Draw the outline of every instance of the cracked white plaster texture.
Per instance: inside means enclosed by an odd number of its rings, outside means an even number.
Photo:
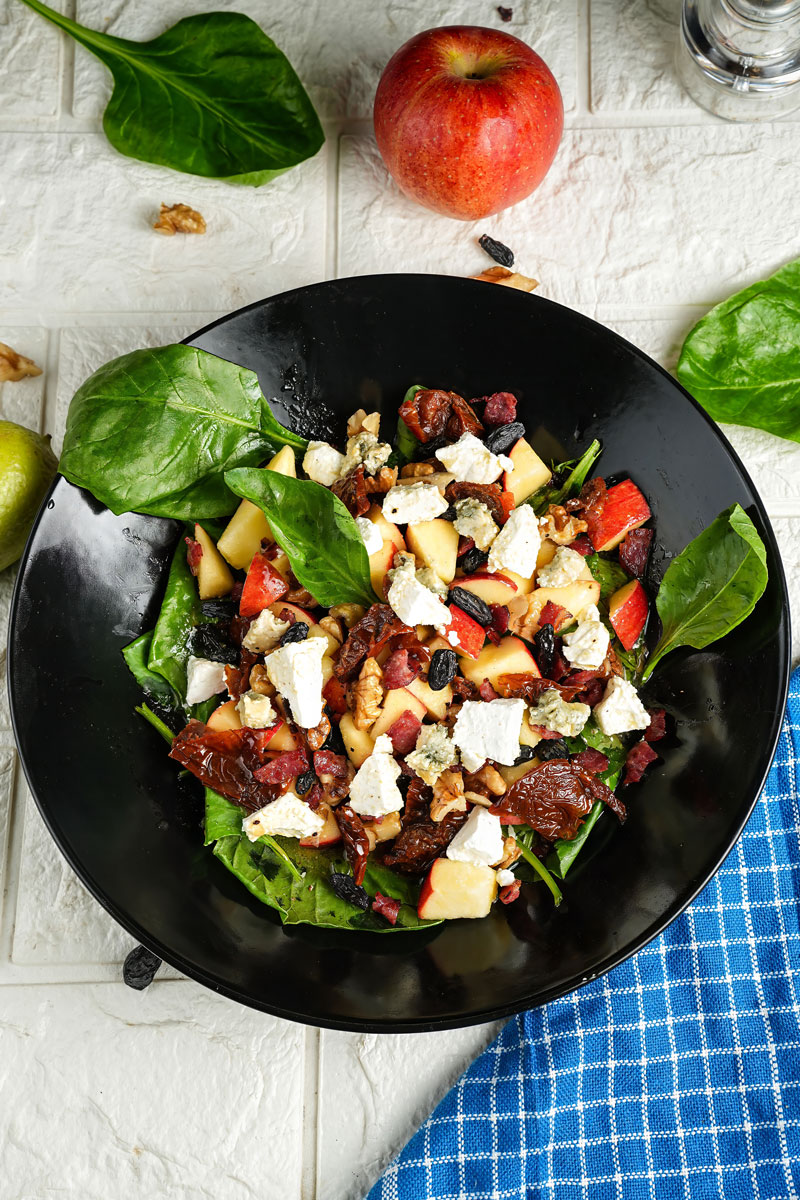
[[[0,245],[0,309],[32,310],[40,306],[73,311],[231,310],[284,289],[317,280],[323,275],[326,195],[325,151],[262,188],[240,187],[178,174],[121,156],[98,134],[0,134],[0,209],[4,209],[4,237]],[[207,234],[164,237],[152,228],[161,203],[188,202],[205,216]]]
[[[360,1200],[392,1159],[473,1060],[503,1028],[502,1021],[441,1033],[423,1033],[415,1035],[363,1035],[323,1032],[320,1055],[320,1105],[324,1114],[334,1102],[344,1080],[348,1081],[347,1121],[323,1121],[318,1149],[318,1186],[316,1200]]]
[[[178,1200],[253,1200],[257,1197],[295,1200],[300,1194],[304,1030],[237,1005],[191,982],[156,983],[143,994],[113,985],[5,988],[0,1019],[0,1141],[3,1165],[0,1192],[5,1200],[31,1200],[64,1193],[87,1200],[168,1197]]]
[[[0,117],[44,118],[55,117],[59,110],[64,37],[51,23],[16,0],[0,0]],[[66,0],[51,0],[51,7],[61,12],[65,12]]]
[[[518,37],[540,54],[558,79],[567,112],[575,107],[577,48],[577,0],[516,0],[511,23],[502,23],[495,5],[488,3],[479,11],[459,0],[433,0],[425,4],[411,0],[350,0],[345,6],[326,0],[308,0],[294,4],[281,0],[170,0],[156,6],[145,0],[77,0],[77,17],[84,24],[117,36],[147,39],[156,36],[176,21],[191,14],[212,11],[244,11],[258,23],[288,57],[321,116],[328,119],[370,119],[377,83],[388,60],[410,37],[432,27],[467,23],[491,26]],[[99,118],[110,94],[109,75],[91,54],[76,51],[73,113],[77,116]]]

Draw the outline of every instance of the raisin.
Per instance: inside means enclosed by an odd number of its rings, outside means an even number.
[[[502,6],[498,6],[497,11],[500,17],[503,22],[510,22],[513,17],[513,9],[510,7]]]
[[[316,781],[316,776],[313,770],[308,770],[297,777],[295,785],[295,791],[298,796],[302,797],[309,791]]]
[[[555,652],[555,636],[553,626],[549,624],[543,624],[532,639],[536,661],[542,676],[549,678],[553,669]]]
[[[492,624],[492,613],[485,601],[462,588],[456,586],[450,589],[449,599],[480,625],[486,628]]]
[[[493,454],[504,454],[516,444],[525,434],[525,426],[520,422],[512,422],[494,429],[485,439],[486,446]]]
[[[454,505],[449,505],[445,512],[441,514],[441,519],[453,522],[457,519],[458,514]]]
[[[321,749],[332,751],[334,753],[342,755],[346,754],[343,738],[338,724],[332,720],[330,731]]]
[[[471,574],[485,566],[488,561],[488,552],[480,550],[475,546],[462,556],[461,565],[466,574]]]
[[[482,235],[478,240],[481,247],[495,262],[507,268],[511,268],[514,264],[515,259],[512,251],[506,245],[487,235]]]
[[[298,621],[289,627],[281,636],[279,640],[279,645],[282,646],[292,643],[303,641],[308,637],[309,628],[305,621]]]
[[[218,625],[202,624],[196,627],[191,637],[192,652],[198,657],[217,662],[235,666],[239,664],[240,652],[223,633]]]
[[[542,761],[548,761],[554,759],[569,759],[569,754],[566,742],[562,739],[543,739],[535,749],[536,756]]]
[[[448,649],[437,649],[431,659],[428,676],[428,686],[435,691],[441,690],[450,683],[457,673],[457,657],[455,651]]]
[[[222,620],[230,620],[235,614],[235,606],[232,600],[228,599],[213,599],[201,603],[201,612],[204,618],[211,621]]]
[[[371,899],[364,888],[356,884],[352,876],[339,872],[331,871],[329,881],[332,889],[338,898],[366,911],[371,908]]]
[[[132,950],[124,960],[123,969],[123,982],[128,986],[136,990],[143,990],[151,984],[162,962],[160,958],[140,944]]]
[[[527,745],[520,747],[520,753],[514,761],[514,765],[516,766],[529,761],[537,757],[537,752],[535,748]]]

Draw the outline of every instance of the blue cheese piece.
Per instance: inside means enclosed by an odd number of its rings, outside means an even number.
[[[585,564],[584,558],[576,551],[571,549],[567,546],[559,546],[551,562],[542,566],[539,570],[537,576],[537,586],[557,588],[567,587],[582,575]]]
[[[411,627],[418,625],[433,625],[439,628],[450,624],[452,619],[448,608],[434,591],[427,587],[416,577],[414,559],[412,555],[404,555],[398,566],[392,571],[392,581],[387,596],[387,601],[395,613],[403,623]]]
[[[501,572],[505,569],[512,571],[526,579],[532,577],[541,543],[541,537],[537,519],[530,505],[523,504],[513,510],[499,534],[492,544],[487,565],[490,572]]]
[[[603,698],[595,707],[593,712],[596,723],[603,733],[610,736],[647,728],[650,722],[649,714],[641,702],[635,688],[627,680],[614,676],[608,682]]]
[[[268,696],[249,690],[241,696],[236,706],[236,710],[243,725],[249,728],[267,728],[275,723],[277,715]]]
[[[406,762],[417,775],[429,786],[433,786],[443,772],[455,764],[458,756],[455,747],[444,726],[438,724],[422,726],[413,752],[406,756]]]
[[[421,482],[405,486],[396,484],[386,493],[383,504],[383,514],[388,521],[403,524],[414,523],[433,520],[447,510],[448,504],[440,490],[435,484]]]
[[[473,434],[464,432],[457,442],[436,451],[435,455],[454,476],[457,481],[488,484],[497,480],[504,471],[513,471],[514,467],[512,460],[504,455],[496,455]]]
[[[529,709],[529,720],[532,725],[540,726],[565,736],[577,736],[583,729],[591,713],[590,706],[579,702],[572,703],[565,701],[556,689],[550,688],[541,694],[536,704]]]
[[[488,701],[466,701],[459,711],[453,731],[453,739],[460,751],[462,763],[468,772],[475,772],[489,759],[507,766],[512,765],[519,754],[519,739],[525,706],[525,700],[514,698]]]
[[[504,853],[503,844],[504,840],[500,818],[481,807],[476,806],[471,812],[467,820],[447,847],[446,856],[452,860],[468,863],[478,866],[493,866],[502,860]]]
[[[362,464],[367,474],[375,474],[386,463],[392,452],[391,446],[386,443],[381,443],[376,435],[366,430],[362,430],[348,439],[346,455],[339,476],[344,476]]]
[[[187,663],[187,680],[186,703],[190,705],[201,703],[224,691],[226,687],[224,671],[224,664],[194,656],[190,656]]]
[[[499,530],[488,507],[485,503],[474,498],[466,498],[455,502],[455,507],[457,516],[453,523],[457,532],[465,537],[472,537],[478,550],[486,550],[491,546],[498,534]]]
[[[376,741],[372,752],[359,769],[351,783],[349,801],[351,808],[361,816],[382,817],[402,809],[404,802],[396,781],[402,771],[394,756],[392,742],[388,736],[382,734]]]
[[[273,651],[266,659],[268,677],[275,688],[289,703],[294,721],[303,728],[315,728],[321,720],[323,707],[322,694],[323,683],[322,660],[328,645],[325,638],[310,637],[303,641],[288,644]]]
[[[371,555],[382,549],[383,544],[383,538],[376,524],[365,517],[358,517],[354,520],[364,543],[368,555]]]
[[[610,633],[601,622],[597,606],[589,605],[578,616],[578,624],[574,629],[564,635],[562,649],[564,656],[573,667],[580,669],[595,669],[603,665],[610,642]]]
[[[265,654],[276,647],[281,637],[289,628],[289,622],[279,619],[268,608],[261,611],[250,625],[242,642],[243,647],[254,654]]]
[[[310,809],[307,803],[296,796],[294,792],[288,791],[274,801],[246,817],[242,823],[242,829],[250,841],[255,841],[264,835],[300,838],[309,837],[319,833],[325,825],[324,818]]]
[[[327,487],[331,486],[341,475],[345,460],[345,456],[328,443],[321,441],[310,441],[303,460],[303,468],[310,479]]]

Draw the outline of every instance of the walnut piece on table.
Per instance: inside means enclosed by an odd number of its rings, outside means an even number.
[[[206,223],[201,214],[186,204],[179,203],[169,206],[161,203],[159,219],[153,226],[156,231],[168,236],[172,236],[177,233],[206,234]]]
[[[471,278],[481,281],[498,284],[531,293],[538,285],[538,281],[530,277],[525,276],[509,269],[498,265],[487,269]]]
[[[0,342],[0,382],[16,382],[28,377],[35,377],[42,375],[42,369],[35,364],[32,360],[20,354],[5,343]]]

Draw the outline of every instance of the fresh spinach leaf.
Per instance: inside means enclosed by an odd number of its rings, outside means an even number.
[[[578,494],[587,478],[594,463],[602,452],[601,443],[595,439],[578,459],[567,461],[554,467],[554,476],[562,482],[554,484],[552,482],[536,492],[523,502],[533,506],[537,515],[543,514],[550,505],[563,505],[566,500]],[[565,470],[569,472],[563,477]]]
[[[569,840],[557,839],[553,845],[553,849],[547,859],[547,866],[556,877],[563,880],[580,852],[583,848],[592,830],[603,812],[604,806],[598,799],[593,806],[588,816],[579,829],[575,837]]]
[[[230,836],[242,837],[243,808],[206,786],[205,791],[205,838],[204,842],[206,846],[222,838]]]
[[[148,698],[167,708],[176,708],[180,703],[179,696],[168,681],[162,674],[151,670],[148,665],[150,650],[154,631],[147,631],[123,648],[122,654],[129,669]]]
[[[413,459],[421,443],[408,427],[402,418],[398,417],[394,443],[395,452],[398,466],[402,466]],[[423,385],[412,385],[407,391],[404,397],[403,403],[413,398],[416,393],[422,390],[426,390]]]
[[[630,577],[616,561],[596,553],[587,556],[585,560],[595,580],[601,583],[600,603],[599,607],[607,613],[609,601],[613,593],[630,581]]]
[[[627,749],[619,737],[604,734],[590,719],[579,736],[567,739],[567,745],[571,754],[577,754],[588,746],[605,754],[609,761],[608,768],[599,774],[599,778],[612,790],[616,787],[625,764]],[[602,801],[597,801],[573,839],[556,839],[546,864],[557,878],[563,879],[588,839],[604,808]]]
[[[147,664],[148,671],[163,678],[179,696],[181,704],[185,703],[187,683],[186,667],[190,653],[189,641],[193,629],[201,620],[201,605],[195,580],[188,566],[184,541],[182,537],[173,555],[165,591],[156,625],[152,633]]]
[[[138,350],[106,363],[78,389],[70,406],[59,469],[71,483],[86,488],[115,513],[130,511],[188,520],[228,515],[237,504],[223,477],[229,468],[255,465],[285,444],[302,451],[307,440],[282,427],[273,415],[253,372],[193,347],[177,344]]]
[[[534,839],[539,837],[534,830],[525,825],[514,825],[510,830],[516,841],[525,862],[531,870],[534,878],[538,877],[543,881],[552,894],[555,907],[559,906],[563,898],[561,891],[551,873],[534,853],[532,848]],[[524,879],[524,874],[519,877]]]
[[[37,0],[23,0],[29,7],[58,26],[102,61],[114,77],[114,90],[103,117],[103,128],[111,144],[124,155],[191,174],[259,186],[317,153],[324,141],[324,134],[313,105],[285,55],[251,19],[236,12],[214,12],[187,17],[150,42],[131,41],[88,29]]]
[[[684,343],[676,370],[678,379],[715,420],[759,428],[789,440],[800,441],[800,260],[792,261],[768,278],[741,291],[714,308],[693,327]]]
[[[328,489],[317,483],[299,480],[267,470],[239,469],[226,472],[226,484],[238,495],[261,507],[269,522],[274,537],[288,556],[294,575],[322,606],[328,607],[342,603],[356,603],[368,607],[378,601],[370,582],[369,561],[364,544],[353,519],[342,502]]]
[[[645,681],[663,657],[678,646],[686,646],[701,649],[725,636],[750,614],[766,588],[768,577],[765,547],[751,521],[740,505],[736,504],[721,514],[668,565],[656,597],[656,605],[662,624],[662,636],[649,658],[642,677]]]
[[[162,737],[170,746],[173,743],[174,735],[172,731],[146,704],[142,703],[141,705],[136,707],[134,711],[145,719]]]

